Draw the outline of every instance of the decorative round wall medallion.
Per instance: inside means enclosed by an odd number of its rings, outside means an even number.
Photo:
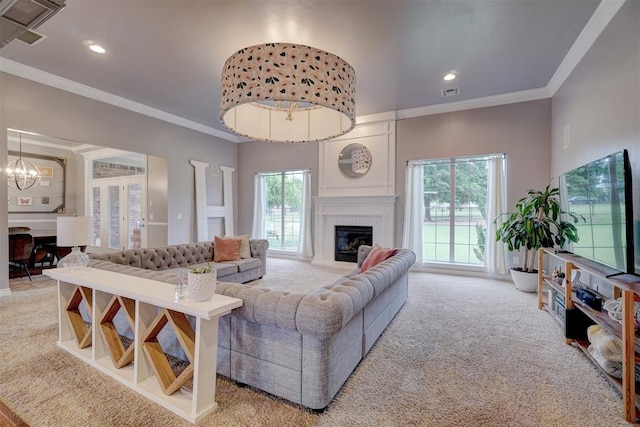
[[[344,175],[350,178],[358,178],[367,173],[371,166],[372,158],[371,152],[362,144],[354,143],[348,145],[342,149],[339,155],[338,162],[339,168]]]

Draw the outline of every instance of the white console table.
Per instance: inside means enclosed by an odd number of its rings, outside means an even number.
[[[58,345],[68,352],[194,424],[216,409],[215,394],[218,333],[218,318],[241,306],[241,299],[215,294],[211,300],[204,302],[174,301],[174,285],[148,279],[87,267],[46,270],[42,273],[58,281],[59,333]],[[163,358],[153,330],[161,328],[163,324],[169,324],[174,330],[184,348],[191,362],[187,374],[193,371],[193,390],[182,387],[186,373],[176,379],[168,368],[168,364]],[[108,328],[115,329],[110,321],[118,310],[125,311],[134,332],[134,341],[122,355],[122,344]],[[83,302],[86,306],[91,326],[87,327],[78,310]],[[196,317],[196,327],[194,332],[183,315],[191,315]]]

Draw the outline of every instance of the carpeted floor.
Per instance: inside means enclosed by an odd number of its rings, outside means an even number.
[[[622,419],[621,398],[578,349],[565,345],[561,329],[547,313],[537,310],[535,295],[520,293],[509,283],[484,279],[411,272],[408,301],[367,356],[352,375],[325,412],[317,414],[248,387],[240,387],[222,378],[218,379],[217,400],[220,407],[198,425],[203,426],[597,426],[629,425]],[[13,296],[0,299],[0,399],[30,426],[187,426],[187,422],[85,364],[57,347],[57,324],[55,290],[50,281],[40,279],[31,284],[11,281]],[[345,272],[288,260],[268,259],[268,276],[256,285],[274,282],[301,289],[309,282],[327,281]]]

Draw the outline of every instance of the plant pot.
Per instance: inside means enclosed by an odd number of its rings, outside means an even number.
[[[187,285],[187,291],[188,299],[195,302],[207,301],[211,299],[215,291],[217,279],[217,272],[214,268],[211,272],[197,274],[190,271],[188,272]]]
[[[532,272],[521,271],[520,269],[511,268],[511,276],[514,283],[516,287],[519,291],[526,292],[537,292],[538,288],[538,273],[536,269]]]

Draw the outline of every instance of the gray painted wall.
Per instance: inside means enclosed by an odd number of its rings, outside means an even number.
[[[529,188],[540,188],[548,184],[550,167],[550,133],[551,123],[550,100],[535,101],[421,117],[398,121],[397,125],[396,192],[398,196],[396,210],[396,244],[401,244],[405,197],[405,168],[407,160],[428,159],[501,153],[507,153],[508,176],[507,181],[509,209],[513,209],[517,200],[524,196]]]
[[[634,215],[636,222],[636,268],[640,267],[640,243],[638,225],[640,218],[640,1],[627,1],[552,99],[552,163],[551,174],[555,176],[596,159],[625,148],[629,151],[633,175]],[[565,130],[568,126],[569,144],[565,149]]]
[[[238,174],[238,206],[236,232],[240,234],[251,232],[253,213],[254,175],[259,172],[276,171],[299,169],[310,169],[312,180],[312,196],[317,196],[318,156],[318,143],[300,144],[284,144],[260,142],[248,142],[239,144],[238,157],[238,162],[241,167]]]
[[[215,164],[223,164],[237,169],[238,152],[237,144],[83,97],[5,73],[0,73],[0,135],[0,164],[6,164],[7,142],[6,128],[18,129],[55,137],[101,146],[139,152],[165,158],[167,162],[168,178],[168,240],[169,244],[193,241],[196,237],[194,203],[194,186],[193,167],[188,163],[191,158]],[[6,263],[0,263],[0,291],[7,286],[8,268]],[[0,259],[7,259],[8,242],[0,238]],[[0,211],[0,229],[7,227],[7,210]],[[210,190],[214,195],[222,192],[221,181],[211,178],[212,187],[218,182],[219,187]],[[0,197],[7,198],[7,186],[0,186]],[[177,213],[182,213],[183,219],[177,220]],[[212,109],[212,120],[216,120]]]
[[[396,145],[396,192],[398,196],[396,211],[396,244],[401,245],[404,208],[404,178],[406,160],[498,153],[507,153],[509,164],[508,186],[509,190],[509,206],[513,205],[530,188],[539,188],[547,184],[550,176],[550,137],[551,121],[550,100],[540,100],[509,105],[428,116],[398,121]],[[318,144],[272,144],[260,142],[240,143],[238,158],[241,166],[238,177],[239,192],[238,233],[248,233],[251,229],[253,202],[253,177],[256,172],[264,171],[308,168],[312,170],[312,194],[317,196]]]

